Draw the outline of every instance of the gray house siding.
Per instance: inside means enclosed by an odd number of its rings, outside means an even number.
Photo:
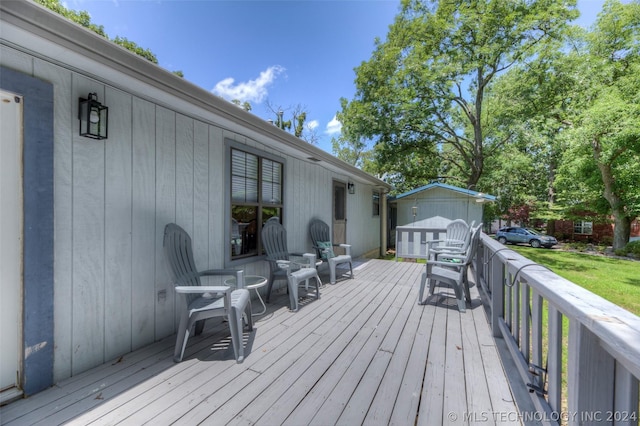
[[[75,33],[81,30],[26,2],[10,2],[1,5],[0,64],[18,74],[47,82],[52,90],[53,126],[49,131],[50,167],[37,171],[25,168],[25,184],[39,179],[48,169],[54,197],[38,224],[50,221],[52,231],[38,230],[38,237],[53,238],[51,251],[35,255],[37,261],[53,256],[49,264],[51,285],[45,279],[37,281],[38,302],[50,307],[38,310],[24,325],[25,344],[35,337],[47,342],[49,365],[38,369],[25,364],[25,375],[48,373],[36,388],[23,390],[31,393],[176,332],[179,305],[169,280],[162,249],[163,229],[168,222],[177,222],[192,235],[197,266],[204,268],[239,267],[249,274],[268,275],[268,264],[257,257],[242,263],[228,259],[228,190],[224,187],[229,168],[224,158],[227,140],[277,155],[284,160],[284,221],[292,251],[311,251],[307,227],[311,217],[320,217],[331,224],[332,180],[357,181],[358,193],[347,196],[348,239],[352,244],[355,257],[380,248],[380,217],[371,217],[371,190],[386,190],[389,186],[293,138],[226,103],[217,111],[219,99],[178,79],[172,88],[133,77],[116,58],[121,54],[141,69],[151,66],[125,52],[114,51],[114,64],[64,48],[50,41],[20,27],[52,20],[51,26]],[[78,98],[96,91],[99,101],[109,107],[109,138],[103,141],[93,140],[78,136]],[[95,44],[93,57],[103,48],[115,49],[92,35],[85,35]],[[18,22],[12,14],[23,10],[39,16]],[[42,332],[51,335],[40,338],[30,324],[42,324]],[[25,260],[25,291],[29,274],[36,271]],[[25,193],[25,214],[36,214]],[[175,76],[152,69],[168,82]],[[187,102],[187,92],[196,94],[193,102]],[[30,122],[25,115],[25,136]],[[48,53],[61,53],[51,59]],[[320,157],[320,163],[307,157]],[[37,155],[46,157],[46,149]],[[31,296],[24,303],[29,308]]]

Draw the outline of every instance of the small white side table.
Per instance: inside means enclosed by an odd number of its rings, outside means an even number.
[[[252,313],[252,316],[263,315],[266,311],[266,306],[260,295],[258,289],[266,285],[268,281],[268,279],[262,276],[252,275],[248,275],[244,277],[245,279],[245,284],[244,288],[249,289],[249,290],[254,289],[262,305],[263,309],[261,312]],[[225,280],[225,285],[231,286],[235,288],[237,286],[236,277]]]

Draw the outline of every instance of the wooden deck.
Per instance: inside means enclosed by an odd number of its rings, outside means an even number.
[[[384,425],[496,423],[513,424],[517,422],[517,410],[476,289],[472,287],[473,307],[460,315],[452,298],[439,296],[431,305],[417,306],[417,290],[424,264],[371,260],[358,263],[355,279],[323,286],[320,300],[306,299],[297,313],[288,312],[286,293],[273,298],[267,313],[257,319],[253,333],[244,332],[249,354],[241,365],[234,362],[227,325],[211,319],[203,335],[190,339],[184,361],[176,365],[172,360],[174,339],[168,338],[62,382],[48,390],[0,408],[1,424],[128,424],[193,424],[328,425]],[[449,292],[443,288],[437,288],[436,292]]]

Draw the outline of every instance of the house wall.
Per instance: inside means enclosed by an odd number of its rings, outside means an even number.
[[[277,155],[285,160],[284,219],[291,251],[309,251],[311,247],[307,226],[311,217],[318,216],[331,223],[332,180],[348,181],[351,177],[279,150],[273,140],[258,137],[205,111],[195,114],[180,107],[184,102],[171,102],[171,95],[155,92],[142,84],[130,84],[124,79],[121,85],[106,82],[106,78],[78,71],[79,67],[60,63],[3,45],[0,49],[2,65],[53,84],[54,97],[53,177],[54,207],[54,283],[53,300],[54,382],[69,377],[174,333],[177,325],[178,306],[169,278],[162,250],[163,229],[168,222],[176,222],[187,230],[193,239],[196,262],[199,268],[242,267],[247,274],[268,275],[267,263],[261,260],[243,264],[224,265],[225,241],[225,176],[228,170],[225,160],[225,140],[229,139]],[[353,255],[358,256],[380,247],[380,219],[371,215],[371,186],[358,182],[356,194],[347,195],[347,239],[353,246]],[[78,136],[77,103],[90,92],[96,92],[100,101],[109,107],[109,138],[100,142]]]
[[[474,220],[478,225],[482,220],[483,203],[475,203],[475,198],[464,195],[448,189],[436,187],[416,194],[413,196],[408,196],[397,200],[397,226],[401,226],[409,224],[415,221],[421,220],[436,216],[439,216],[453,220],[458,219],[463,219],[469,223]],[[417,206],[417,213],[414,220],[412,212],[412,206]]]
[[[574,222],[570,220],[556,220],[554,223],[554,236],[560,240],[564,240],[569,239],[579,241],[602,243],[611,244],[612,242],[614,231],[614,224],[593,223],[593,233],[590,235],[574,234]],[[640,237],[640,221],[636,219],[637,220],[632,221],[630,229],[630,242]]]

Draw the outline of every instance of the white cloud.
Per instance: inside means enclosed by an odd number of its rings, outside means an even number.
[[[284,67],[274,65],[261,72],[258,78],[244,82],[235,83],[235,79],[230,77],[222,80],[215,85],[212,92],[228,100],[238,100],[242,102],[247,101],[251,103],[260,103],[267,97],[268,93],[267,87],[273,83],[278,76],[285,71]]]
[[[319,126],[319,122],[317,120],[313,120],[309,122],[306,125],[307,128],[312,131],[318,127]]]
[[[342,128],[342,124],[341,122],[337,120],[336,116],[334,116],[332,120],[327,124],[326,128],[325,133],[329,135],[332,135],[340,133]]]

